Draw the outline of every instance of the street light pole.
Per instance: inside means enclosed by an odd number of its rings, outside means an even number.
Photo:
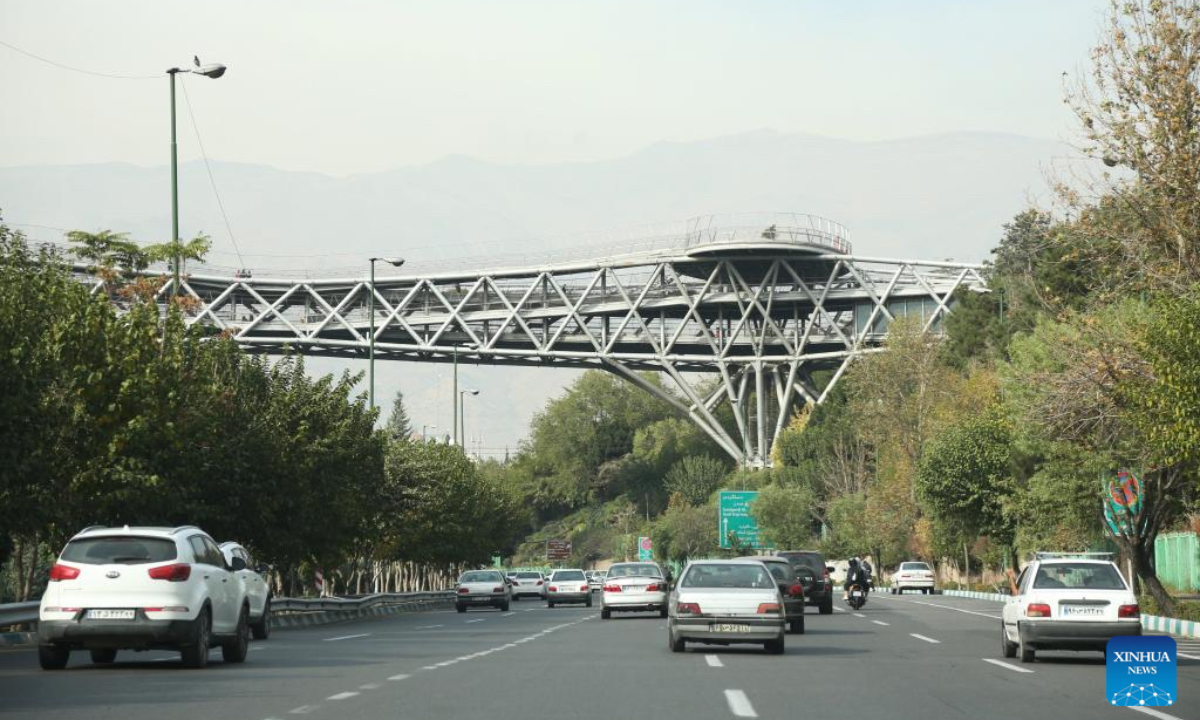
[[[452,394],[453,418],[452,429],[452,445],[458,445],[459,409],[460,401],[461,397],[458,392],[458,379],[457,344],[453,348],[453,371]]]
[[[374,392],[374,365],[375,315],[374,311],[375,289],[375,261],[385,261],[395,267],[400,267],[406,261],[402,258],[393,258],[369,257],[370,271],[368,312],[369,318],[369,405],[370,409],[375,409]]]
[[[466,450],[465,445],[466,438],[465,427],[465,409],[464,398],[465,394],[478,395],[480,391],[477,389],[469,389],[458,392],[458,407],[456,408],[459,412],[457,413],[461,423],[461,435],[465,455]]]

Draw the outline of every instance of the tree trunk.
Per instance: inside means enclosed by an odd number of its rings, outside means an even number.
[[[1135,574],[1143,580],[1146,589],[1160,609],[1165,617],[1175,617],[1175,604],[1174,600],[1162,585],[1149,558],[1144,543],[1139,543],[1131,548],[1130,554]]]

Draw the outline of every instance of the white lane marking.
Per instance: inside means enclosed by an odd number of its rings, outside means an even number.
[[[421,669],[428,670],[433,670],[437,669],[437,666],[431,665],[429,666],[425,666]]]
[[[723,663],[718,656],[709,654],[710,655],[705,655],[705,659],[708,666],[717,668],[724,667]]]
[[[853,613],[854,616],[860,618],[865,618],[866,616],[860,613]]]
[[[411,676],[407,674],[401,674],[397,675],[391,676],[387,680],[394,681],[401,681],[409,678]]]
[[[436,625],[431,625],[419,626],[414,629],[419,630],[432,629],[444,627],[444,625],[440,624],[434,624]]]
[[[886,622],[877,620],[874,620],[873,623],[882,626],[889,626],[890,624]]]
[[[480,619],[467,620],[466,623],[469,624],[474,623],[483,622],[483,618],[478,618]]]
[[[353,697],[359,694],[358,692],[343,692],[328,697],[327,700],[341,700]]]
[[[523,611],[528,612],[532,612],[538,609],[536,608],[530,608]]]
[[[296,708],[289,711],[290,714],[308,714],[314,711],[317,708],[314,706],[304,705]]]
[[[253,646],[249,648],[251,651],[255,651],[267,649],[266,647],[262,646]]]
[[[369,683],[360,686],[359,690],[371,690],[376,689],[380,687],[380,685],[375,683]]]
[[[450,666],[458,662],[458,660],[450,660],[435,664],[437,668],[438,667],[445,667]]]
[[[511,611],[503,614],[502,617],[510,617],[516,614],[516,612],[515,611]]]
[[[329,642],[366,637],[372,634],[370,633],[361,633],[363,634],[358,634],[328,638],[324,639],[325,642]]]
[[[735,689],[726,689],[724,693],[731,711],[736,717],[756,718],[758,716],[745,693],[741,690]]]
[[[913,637],[932,644],[940,644],[940,641],[938,640],[914,633],[909,633]]]
[[[1157,710],[1139,706],[1126,706],[1131,709],[1160,719],[1161,720],[1181,720],[1180,718]]]
[[[1002,619],[1001,615],[992,614],[969,610],[941,604],[925,602],[921,601],[907,600],[909,603],[951,610],[967,614],[996,619]]]
[[[1033,673],[1033,670],[1017,666],[1009,663],[994,659],[983,658],[982,661],[1020,673]]]
[[[848,612],[842,608],[835,606],[832,608],[835,612],[839,612],[843,613]]]
[[[1200,656],[1187,654],[1185,653],[1177,652],[1177,656],[1195,660],[1200,660]]]

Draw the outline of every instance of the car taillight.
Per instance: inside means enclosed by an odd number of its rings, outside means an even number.
[[[789,589],[789,595],[793,597],[798,597],[803,595],[803,586],[799,584],[793,584]]]
[[[659,584],[651,584],[645,587],[645,592],[655,592],[659,591]]]
[[[1139,605],[1135,604],[1130,605],[1123,605],[1119,606],[1118,613],[1118,618],[1135,618],[1139,617],[1140,613]]]
[[[551,586],[547,589],[551,592],[557,592],[557,587],[555,586]]]
[[[1051,610],[1049,604],[1037,603],[1032,603],[1027,606],[1027,617],[1051,617]]]
[[[150,579],[165,580],[172,582],[181,582],[186,581],[190,578],[191,568],[191,564],[181,563],[147,569]]]
[[[757,614],[776,614],[780,613],[780,605],[777,603],[760,603],[757,609]]]
[[[610,592],[617,593],[622,592],[621,586],[616,584],[607,584],[603,586],[603,592]]]
[[[696,603],[679,603],[677,607],[677,614],[682,615],[700,615],[701,611],[700,606]]]
[[[52,581],[71,580],[77,578],[80,574],[80,569],[78,568],[56,563],[51,570],[49,579]]]
[[[588,585],[584,585],[580,587],[580,592],[587,592],[589,589]]]
[[[539,580],[536,582],[536,586],[541,586],[543,585],[543,581]]]
[[[498,586],[493,588],[493,593],[501,593],[505,591],[505,587],[503,586]]]
[[[468,588],[464,587],[460,587],[457,591],[458,594],[468,594],[469,592]]]
[[[188,612],[188,608],[185,606],[167,606],[163,607],[149,607],[142,609],[147,613],[173,612],[174,613],[184,613]]]

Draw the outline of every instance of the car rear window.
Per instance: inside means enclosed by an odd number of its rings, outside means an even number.
[[[503,578],[498,572],[486,571],[474,571],[465,573],[460,578],[460,583],[475,583],[498,582],[502,582]]]
[[[175,543],[170,540],[159,538],[122,536],[118,537],[96,537],[74,540],[68,543],[61,556],[63,560],[76,563],[97,565],[108,564],[142,564],[163,562],[176,559],[177,555]]]
[[[554,580],[558,581],[583,580],[587,580],[581,571],[560,571],[555,573]]]
[[[687,588],[775,588],[775,582],[761,566],[745,564],[706,564],[692,566],[681,581],[681,586]]]
[[[1034,579],[1034,589],[1082,589],[1105,590],[1125,590],[1126,586],[1118,571],[1112,565],[1096,563],[1055,563],[1041,565]]]
[[[521,572],[517,573],[515,577],[519,579],[539,579],[542,577],[540,573],[534,572]]]
[[[791,582],[795,576],[789,563],[769,562],[764,563],[776,580],[782,582]]]
[[[929,571],[930,569],[926,563],[916,562],[906,562],[901,564],[900,570],[919,571]]]
[[[629,565],[614,565],[609,569],[607,577],[612,579],[623,577],[662,577],[662,572],[656,565],[642,564],[633,564]]]
[[[825,567],[824,557],[819,554],[813,553],[801,553],[796,554],[789,554],[779,556],[784,558],[794,565],[802,565],[814,571],[823,571]]]

